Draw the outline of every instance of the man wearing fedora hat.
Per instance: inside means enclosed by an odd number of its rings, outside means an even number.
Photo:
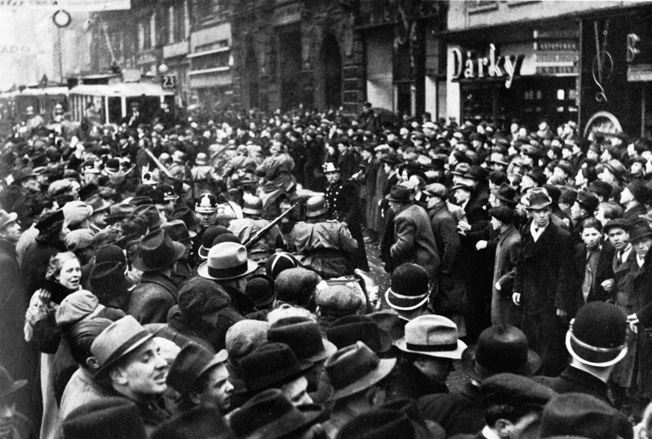
[[[306,358],[298,359],[292,348],[284,343],[267,341],[256,348],[241,359],[239,363],[244,387],[236,390],[237,400],[242,402],[253,397],[261,392],[272,388],[279,389],[293,405],[312,404],[312,400],[308,393],[308,380],[306,376],[316,363]]]
[[[404,263],[415,263],[426,269],[431,283],[431,287],[434,287],[434,282],[439,271],[440,259],[432,227],[427,212],[421,207],[413,204],[410,191],[407,187],[399,186],[394,186],[385,198],[389,201],[390,207],[395,214],[394,221],[394,244],[389,248],[393,267],[397,267]]]
[[[325,369],[334,391],[330,399],[335,403],[330,420],[323,425],[330,437],[334,437],[347,422],[359,415],[380,407],[386,402],[388,380],[386,379],[393,370],[396,364],[396,358],[381,359],[368,347],[362,342],[358,341],[354,344],[340,349],[325,362]]]
[[[458,330],[454,322],[445,317],[437,315],[424,315],[409,321],[405,326],[405,335],[396,342],[396,346],[401,352],[396,371],[392,376],[390,388],[388,394],[389,399],[402,397],[415,399],[428,394],[449,392],[445,382],[450,372],[454,370],[453,361],[461,359],[462,352],[466,348],[466,344],[458,339]]]
[[[183,347],[171,365],[167,380],[167,384],[180,393],[178,409],[183,412],[190,410],[195,407],[205,405],[215,405],[223,415],[231,409],[231,399],[234,389],[229,380],[229,375],[226,365],[228,354],[226,350],[222,350],[215,354],[194,343],[190,343]]]
[[[16,392],[27,384],[27,380],[20,380],[14,381],[12,377],[4,367],[0,366],[0,439],[26,439],[32,437],[31,424],[27,417],[16,410]]]
[[[571,235],[551,222],[551,207],[552,201],[545,189],[534,189],[529,192],[528,198],[529,204],[526,208],[532,219],[524,226],[521,242],[521,250],[516,267],[512,298],[515,304],[522,309],[522,328],[532,348],[541,355],[543,363],[541,372],[543,375],[554,376],[561,372],[565,366],[564,361],[563,337],[565,322],[572,298],[569,288],[572,284],[573,245]]]
[[[151,433],[156,426],[169,418],[169,413],[160,407],[157,401],[167,389],[166,381],[169,368],[167,361],[161,354],[161,349],[156,340],[130,315],[114,322],[98,335],[91,345],[91,352],[97,362],[98,368],[94,379],[114,395],[133,401],[144,424],[147,432]]]
[[[183,244],[173,241],[164,230],[159,230],[145,236],[140,243],[133,264],[134,268],[143,272],[140,282],[131,294],[126,309],[127,313],[135,317],[141,324],[152,323],[167,323],[167,314],[171,307],[177,303],[178,289],[171,279],[174,263],[185,254],[186,248]]]
[[[221,242],[210,249],[207,260],[200,265],[198,269],[198,274],[201,278],[212,280],[223,288],[230,296],[232,305],[239,314],[245,315],[255,311],[253,301],[244,295],[248,276],[252,274],[258,269],[258,265],[252,260],[248,258],[248,252],[245,246],[234,242]]]
[[[321,405],[309,403],[297,406],[292,404],[282,392],[277,389],[270,389],[259,393],[229,417],[230,426],[237,439],[293,439],[326,437],[320,422],[324,419],[325,408]]]

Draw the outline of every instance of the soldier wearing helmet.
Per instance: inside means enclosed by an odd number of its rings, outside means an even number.
[[[242,211],[244,218],[231,220],[228,229],[239,238],[244,245],[270,224],[270,221],[262,218],[263,210],[263,205],[262,200],[258,197],[250,195],[244,195]],[[248,247],[250,256],[254,260],[265,260],[274,253],[275,249],[280,248],[285,248],[279,226],[275,225]]]
[[[339,221],[328,219],[329,210],[324,195],[316,195],[307,200],[306,207],[306,221],[298,222],[290,232],[288,244],[294,246],[299,254],[298,259],[304,266],[313,270],[326,279],[349,274],[353,274],[353,267],[350,261],[351,254],[357,249],[358,243],[351,235],[347,227]]]

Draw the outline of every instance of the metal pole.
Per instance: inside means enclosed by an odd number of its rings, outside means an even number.
[[[58,59],[59,65],[60,79],[60,83],[63,83],[64,78],[63,71],[63,65],[62,56],[63,48],[61,38],[61,28],[57,26],[58,42]]]

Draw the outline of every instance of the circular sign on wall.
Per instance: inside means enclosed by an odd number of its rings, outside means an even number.
[[[601,111],[592,115],[586,125],[584,131],[584,137],[592,139],[592,134],[597,133],[608,135],[606,136],[612,135],[618,132],[622,132],[622,128],[620,122],[611,112]]]
[[[59,10],[54,13],[54,14],[52,18],[53,21],[56,26],[60,28],[64,28],[70,25],[71,21],[71,17],[69,13],[67,11],[63,10]]]

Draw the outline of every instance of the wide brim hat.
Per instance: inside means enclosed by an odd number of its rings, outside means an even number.
[[[206,279],[217,280],[226,280],[239,278],[251,274],[259,268],[258,264],[247,257],[247,250],[243,245],[233,242],[223,242],[211,248],[208,254],[207,261],[201,264],[198,269],[198,275]]]
[[[115,365],[118,361],[133,352],[155,336],[147,332],[147,330],[138,323],[134,317],[128,315],[110,324],[102,333],[100,333],[91,346],[91,351],[97,360],[100,366],[96,373],[97,378],[105,375],[111,367]]]
[[[379,360],[375,368],[356,380],[350,384],[339,389],[335,389],[329,400],[330,401],[334,401],[353,395],[370,387],[379,382],[390,374],[396,365],[397,359],[395,358],[389,358],[385,359],[379,359]],[[357,348],[360,344],[364,346],[364,343],[359,342],[354,345],[339,350],[338,353],[342,352],[345,349]],[[327,362],[332,361],[337,354],[330,358]]]
[[[545,191],[539,191],[535,193],[531,192],[528,199],[530,204],[524,207],[527,210],[540,210],[551,205],[552,204],[552,200]]]
[[[130,289],[134,284],[124,273],[125,266],[120,261],[108,261],[98,263],[91,269],[89,282],[91,291],[99,297],[104,297],[110,293],[117,294],[122,293]]]
[[[16,212],[11,212],[7,213],[4,209],[0,209],[0,230],[9,224],[13,222],[16,222],[18,216]]]
[[[325,411],[323,406],[316,404],[307,404],[290,407],[290,403],[279,389],[270,389],[257,395],[249,401],[239,410],[233,413],[230,420],[230,426],[238,438],[257,439],[279,439],[285,437],[290,437],[293,433],[297,433],[320,421]],[[251,431],[251,427],[255,425],[252,421],[252,417],[260,422],[271,421]],[[284,409],[283,405],[288,405]]]
[[[476,362],[478,346],[477,344],[468,347],[463,351],[461,361],[462,367],[465,373],[471,378],[476,381],[481,382],[486,378],[499,372],[488,370]],[[528,349],[527,356],[527,361],[520,367],[515,368],[512,372],[526,376],[531,376],[538,370],[541,364],[541,359],[538,354],[531,349]]]
[[[240,362],[240,366],[243,372],[243,380],[246,387],[236,390],[236,393],[254,395],[260,391],[288,383],[306,374],[309,369],[313,367],[314,363],[308,360],[298,360],[296,356],[289,346],[279,343],[267,342],[255,350],[244,357]],[[264,359],[262,356],[265,351],[276,351],[276,354],[266,355],[268,361],[265,367],[267,373],[263,374],[259,373],[248,376],[248,368],[252,369],[257,369],[257,372],[261,372],[260,368],[255,363]],[[285,356],[285,365],[280,367],[271,367],[274,365],[278,366],[279,356]],[[254,360],[256,355],[259,360]],[[288,352],[282,353],[283,349]],[[248,362],[251,366],[246,366]]]
[[[454,322],[445,317],[437,315],[425,315],[416,318],[407,323],[405,327],[405,335],[395,342],[396,347],[404,352],[441,358],[445,358],[457,360],[461,359],[463,351],[468,347],[464,342],[458,339],[458,329]]]
[[[181,243],[172,241],[165,231],[159,230],[145,236],[141,242],[136,255],[133,261],[133,267],[141,271],[146,272],[157,271],[171,265],[182,257],[186,251],[186,246]]]
[[[475,188],[473,186],[464,184],[457,184],[452,187],[450,192],[452,193],[459,189],[462,189],[467,191],[471,193],[473,193],[475,192]]]
[[[326,330],[326,334],[330,341],[340,348],[343,348],[358,341],[364,342],[366,346],[374,352],[383,355],[389,352],[392,347],[392,339],[390,334],[379,326],[371,317],[363,315],[349,315],[340,318],[332,322]]]
[[[385,196],[385,199],[389,201],[401,203],[408,203],[415,197],[412,193],[409,188],[397,185],[392,187],[389,194]]]

